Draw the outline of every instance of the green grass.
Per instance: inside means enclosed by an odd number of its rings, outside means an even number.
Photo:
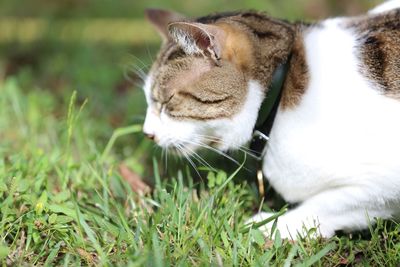
[[[173,177],[163,179],[157,159],[139,158],[141,154],[148,153],[149,143],[141,138],[140,124],[115,131],[114,137],[108,140],[112,133],[98,129],[108,129],[107,122],[93,119],[91,114],[95,109],[90,99],[78,101],[79,97],[75,92],[70,94],[68,101],[61,101],[48,91],[38,89],[22,90],[16,78],[8,78],[0,87],[0,136],[2,140],[0,151],[0,259],[3,265],[51,265],[74,266],[78,265],[163,266],[263,266],[267,265],[290,266],[332,266],[340,264],[382,266],[391,266],[400,262],[399,225],[381,222],[370,230],[370,236],[360,235],[335,237],[330,240],[301,240],[295,243],[280,239],[278,234],[273,241],[265,239],[259,230],[244,228],[244,222],[251,214],[257,201],[253,188],[239,178],[240,174],[220,171],[208,175],[210,181],[194,182],[188,169],[176,170]],[[135,193],[119,173],[118,166],[122,161],[142,175],[149,175],[154,182],[154,190],[151,194],[143,195]],[[137,158],[124,159],[114,145],[131,146],[131,139],[140,140],[128,151]],[[126,139],[116,138],[129,133]]]
[[[244,222],[260,208],[254,180],[254,164],[248,157],[243,167],[228,163],[223,159],[207,154],[207,159],[218,171],[200,168],[201,180],[188,162],[172,158],[166,164],[157,148],[142,135],[141,130],[145,109],[144,96],[132,68],[144,68],[145,72],[157,49],[155,42],[159,38],[146,30],[146,35],[136,35],[137,27],[142,28],[144,7],[161,6],[192,15],[200,15],[219,10],[247,8],[266,10],[275,15],[291,19],[340,13],[355,7],[347,2],[318,0],[284,1],[194,1],[190,2],[153,0],[149,1],[62,1],[17,2],[8,0],[0,2],[0,29],[0,91],[0,261],[2,266],[40,265],[55,266],[100,265],[133,266],[324,266],[395,266],[400,263],[399,224],[379,221],[377,225],[362,233],[342,234],[329,240],[314,240],[304,239],[294,243],[275,236],[274,242],[264,238],[259,230],[244,228]],[[121,29],[124,39],[115,36],[103,40],[97,36],[107,36],[108,32],[101,31],[105,24],[80,36],[80,29],[99,19],[112,28],[117,21],[139,21],[140,23]],[[122,163],[154,188],[148,195],[135,192],[118,170]],[[24,16],[51,26],[46,32],[25,27]],[[357,10],[364,10],[375,1],[354,1]],[[241,164],[245,161],[242,154],[234,155]],[[261,207],[266,210],[269,203]]]

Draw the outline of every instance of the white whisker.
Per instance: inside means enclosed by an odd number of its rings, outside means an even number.
[[[196,134],[195,136],[205,140],[208,141],[218,143],[224,145],[224,142],[220,139],[216,137],[204,135]],[[258,154],[258,152],[249,148],[248,148],[244,146],[239,146],[238,149],[239,150],[243,152],[252,157],[258,158],[259,157],[255,154]]]
[[[199,177],[201,178],[201,176],[197,169],[197,167],[193,161],[192,161],[188,155],[187,150],[186,152],[184,147],[185,146],[183,146],[179,144],[175,144],[175,146],[187,160],[189,163],[193,168]]]
[[[132,72],[137,75],[136,76],[140,78],[143,83],[145,81],[147,76],[144,70],[138,66],[132,64],[127,67],[127,68],[124,72],[124,77],[131,82],[137,82],[131,78],[130,72]]]
[[[214,171],[216,171],[215,168],[212,167],[208,162],[192,149],[191,149],[188,147],[186,147],[187,150],[191,153],[192,153],[194,158],[198,160],[201,164],[203,164],[207,167]]]
[[[230,156],[223,152],[217,149],[210,146],[199,141],[197,142],[186,140],[184,142],[202,147],[213,151],[222,156],[223,156],[228,159],[235,163],[235,164],[240,165],[240,163],[238,162]]]

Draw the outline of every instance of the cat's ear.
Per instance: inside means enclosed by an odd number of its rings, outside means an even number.
[[[186,53],[191,54],[209,54],[212,58],[217,59],[221,58],[222,49],[225,39],[225,31],[217,26],[205,24],[192,22],[175,22],[169,24],[168,30],[172,39],[182,47]]]
[[[169,36],[168,31],[168,25],[172,22],[178,21],[182,21],[186,19],[185,16],[182,15],[178,13],[172,11],[159,9],[146,9],[145,11],[145,15],[147,19],[156,29],[164,40],[168,40]]]

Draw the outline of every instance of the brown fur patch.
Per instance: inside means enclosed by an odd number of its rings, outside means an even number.
[[[361,17],[357,19],[348,26],[355,28],[360,36],[359,41],[360,45],[360,57],[364,64],[360,68],[362,73],[368,77],[372,81],[376,83],[385,95],[400,100],[400,9],[389,12],[367,17]]]
[[[250,12],[246,12],[231,18],[232,22],[240,24],[244,31],[249,32],[252,44],[254,59],[255,57],[254,64],[249,67],[253,79],[260,81],[267,91],[271,83],[273,74],[276,68],[287,60],[290,54],[295,36],[295,25],[279,20],[274,19],[264,15],[263,13]]]
[[[248,37],[247,33],[242,30],[238,28],[233,27],[226,23],[216,23],[216,25],[224,30],[226,34],[226,38],[225,43],[223,49],[222,58],[230,61],[234,63],[237,67],[245,72],[249,70],[249,66],[254,65],[252,46],[249,38]]]
[[[309,72],[306,60],[305,50],[303,40],[299,34],[298,34],[293,46],[291,58],[289,63],[289,67],[285,82],[284,82],[280,108],[285,109],[289,109],[294,107],[300,103],[302,96],[305,92],[309,81]]]

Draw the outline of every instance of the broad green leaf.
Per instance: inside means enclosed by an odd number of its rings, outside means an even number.
[[[10,250],[7,246],[0,245],[0,260],[1,260],[5,259],[8,255]]]
[[[278,229],[275,233],[274,246],[277,250],[278,249],[282,246],[282,241],[281,236],[279,231]]]
[[[70,192],[68,191],[62,191],[62,192],[55,194],[52,199],[57,203],[61,203],[69,199],[70,197]]]
[[[215,173],[213,172],[209,172],[207,176],[207,180],[208,182],[207,184],[208,188],[214,188],[216,184],[216,180]]]
[[[215,181],[218,186],[222,184],[227,178],[227,174],[225,172],[221,171],[220,170],[217,174]]]
[[[50,215],[48,219],[48,221],[50,224],[54,224],[57,220],[57,216],[58,217],[56,213],[54,213]]]
[[[0,181],[0,192],[6,192],[8,189],[6,183],[4,181]]]
[[[61,224],[65,224],[70,222],[74,220],[74,218],[69,216],[62,215],[58,215],[56,219],[56,223]]]
[[[41,195],[36,204],[35,209],[36,214],[39,215],[43,212],[44,209],[47,204],[47,199],[48,199],[47,195],[47,191],[43,191]]]
[[[50,211],[57,213],[63,213],[63,214],[75,219],[76,221],[77,219],[76,211],[70,208],[65,205],[57,204],[52,204],[48,207]]]
[[[253,240],[255,242],[260,246],[263,246],[265,243],[265,238],[261,231],[257,229],[251,229],[251,233],[250,233]]]

